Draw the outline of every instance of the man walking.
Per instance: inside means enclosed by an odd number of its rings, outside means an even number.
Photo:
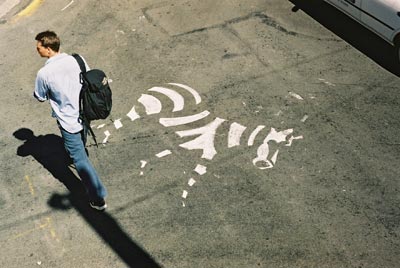
[[[35,84],[34,97],[38,100],[42,102],[49,100],[52,109],[53,115],[57,120],[64,143],[65,148],[72,160],[89,196],[89,202],[92,207],[98,210],[103,210],[107,207],[105,200],[107,192],[86,153],[85,147],[87,132],[84,128],[79,116],[79,96],[81,88],[80,77],[80,69],[79,65],[73,56],[59,52],[60,40],[56,33],[52,31],[45,31],[38,34],[35,39],[37,42],[37,50],[40,56],[48,59],[45,64],[38,72]],[[85,61],[87,71],[89,69]]]

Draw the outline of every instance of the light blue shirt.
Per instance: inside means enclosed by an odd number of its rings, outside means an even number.
[[[42,102],[48,100],[49,100],[53,112],[52,114],[58,121],[63,129],[71,133],[76,133],[84,129],[79,119],[79,95],[82,86],[80,82],[80,67],[74,57],[65,53],[61,53],[48,59],[43,67],[39,70],[36,78],[34,94],[35,98]],[[89,70],[89,68],[85,62],[87,70]]]

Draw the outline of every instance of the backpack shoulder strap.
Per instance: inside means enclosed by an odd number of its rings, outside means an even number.
[[[98,147],[98,143],[97,142],[96,137],[90,125],[90,121],[86,118],[83,112],[82,104],[83,98],[82,93],[83,95],[83,90],[81,90],[80,93],[79,99],[79,103],[80,119],[82,120],[83,126],[89,133],[92,137],[95,143],[96,147]],[[84,62],[80,55],[74,53],[71,55],[75,58],[79,65],[82,73],[86,72],[86,67]]]
[[[85,73],[86,72],[86,68],[85,64],[83,60],[79,54],[74,53],[71,55],[75,58],[79,65],[82,73]]]

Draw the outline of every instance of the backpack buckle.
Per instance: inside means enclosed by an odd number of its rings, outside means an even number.
[[[81,71],[79,77],[80,78],[80,82],[82,85],[84,80],[83,79],[83,74]]]

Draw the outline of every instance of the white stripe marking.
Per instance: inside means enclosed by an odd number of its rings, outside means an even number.
[[[246,127],[235,122],[230,125],[230,128],[228,136],[228,148],[229,148],[240,145],[240,138],[244,131],[245,131]]]
[[[141,164],[141,168],[144,168],[146,166],[147,162],[148,161],[142,160],[140,160]]]
[[[288,129],[278,132],[277,132],[275,128],[271,128],[270,132],[269,133],[266,138],[265,138],[263,143],[268,143],[268,141],[273,140],[279,143],[286,141],[286,137],[291,134],[293,133],[293,129]]]
[[[299,100],[304,100],[303,97],[302,97],[298,94],[293,92],[289,92],[289,95]]]
[[[156,114],[161,112],[162,106],[161,102],[155,97],[147,94],[142,94],[138,101],[145,107],[147,115]]]
[[[74,2],[74,0],[72,0],[70,3],[60,10],[63,11],[73,4]]]
[[[194,170],[196,172],[200,175],[202,175],[206,173],[206,171],[207,167],[202,165],[198,164]]]
[[[257,157],[253,159],[253,164],[259,168],[260,169],[265,169],[272,168],[274,165],[277,159],[278,151],[275,152],[271,159],[271,160],[272,161],[268,160],[269,152],[269,146],[268,142],[270,141],[274,141],[277,143],[285,142],[286,141],[286,137],[292,133],[294,129],[288,129],[281,131],[277,132],[275,128],[271,128],[270,132],[264,140],[262,144],[258,147],[257,152]],[[258,165],[256,164],[260,162],[265,165],[263,166]],[[287,145],[285,146],[289,146],[291,145]]]
[[[196,182],[193,178],[190,178],[188,182],[188,184],[189,186],[193,186]]]
[[[206,110],[206,111],[201,112],[201,113],[189,116],[182,117],[168,118],[160,118],[159,120],[160,124],[161,124],[166,127],[175,126],[191,123],[199,120],[203,118],[204,118],[210,114],[210,112]]]
[[[191,93],[195,99],[197,105],[198,104],[201,102],[201,98],[198,92],[192,88],[188,86],[182,84],[176,83],[168,83],[168,84],[177,86],[185,89]]]
[[[271,158],[271,162],[272,162],[274,166],[277,160],[277,158],[279,151],[279,149],[277,149]]]
[[[167,88],[159,87],[154,87],[150,89],[147,91],[157,92],[165,95],[170,98],[173,102],[174,103],[174,107],[173,112],[179,111],[183,110],[184,106],[184,98],[180,94],[173,90]]]
[[[171,154],[172,152],[169,150],[165,150],[155,155],[159,158],[162,158],[163,157]]]
[[[121,123],[121,119],[118,119],[114,121],[114,125],[116,129],[118,129],[122,127],[124,125]]]
[[[140,117],[135,110],[135,106],[133,106],[129,113],[127,115],[131,120],[132,121],[136,120],[136,119],[140,118]]]
[[[295,136],[297,137],[292,136],[290,137],[287,144],[284,145],[286,146],[291,146],[291,145],[294,139],[295,140],[303,139],[303,138],[302,134],[301,136]]]
[[[104,132],[105,136],[106,136],[102,142],[103,144],[107,143],[109,136],[111,135],[109,131],[108,130]]]
[[[198,149],[202,149],[203,153],[201,157],[210,160],[217,154],[217,152],[214,146],[214,140],[216,133],[216,129],[226,120],[217,117],[214,121],[205,126],[198,128],[189,130],[181,131],[177,131],[176,134],[181,137],[192,136],[199,134],[199,136],[193,140],[187,142],[179,145],[181,147],[185,148],[189,150]]]
[[[252,146],[254,143],[254,141],[257,135],[261,130],[265,128],[265,126],[263,125],[259,125],[251,134],[248,141],[248,146]]]

